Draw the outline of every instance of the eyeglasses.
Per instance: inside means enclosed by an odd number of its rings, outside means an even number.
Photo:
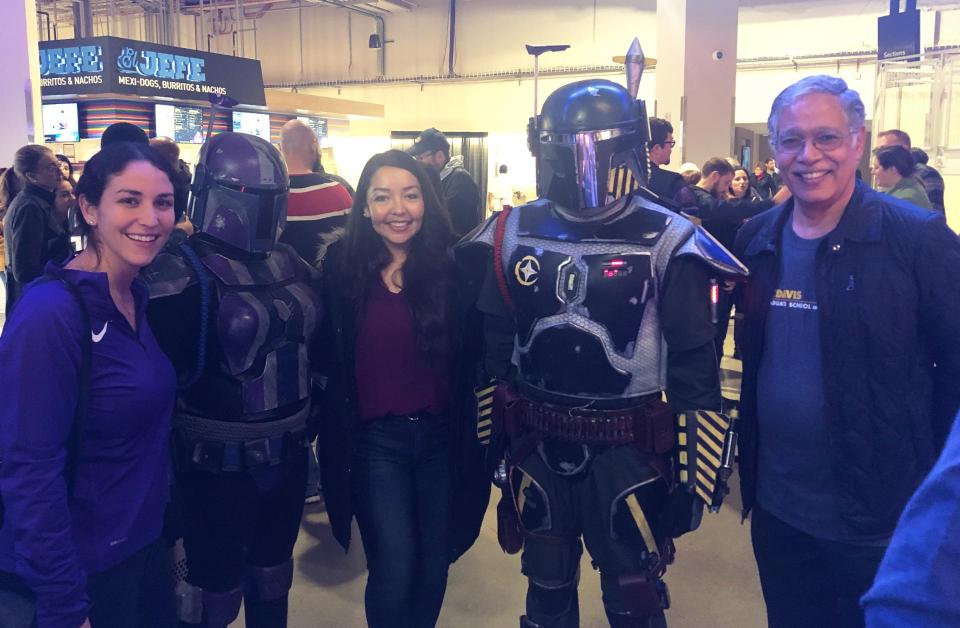
[[[668,141],[664,141],[662,144],[665,146],[671,147],[671,148],[675,147],[677,142],[675,139],[672,139]]]
[[[801,152],[804,148],[809,140],[818,151],[827,152],[839,149],[848,136],[849,138],[850,132],[844,133],[834,130],[817,132],[813,137],[809,138],[797,135],[787,135],[776,139],[774,145],[778,151],[784,154],[796,154]]]

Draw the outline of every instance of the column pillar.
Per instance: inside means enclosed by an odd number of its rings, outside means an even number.
[[[25,144],[43,142],[41,112],[37,14],[35,0],[5,0],[0,3],[0,24],[4,24],[3,35],[0,39],[0,57],[3,61],[4,73],[4,88],[0,90],[0,109],[3,113],[3,122],[0,126],[0,165],[11,167],[15,151]]]
[[[733,155],[735,78],[736,73],[738,0],[657,0],[656,77],[656,101],[653,115],[671,121],[677,142],[670,165],[675,168],[684,162],[692,162],[700,166],[710,157],[727,157]]]

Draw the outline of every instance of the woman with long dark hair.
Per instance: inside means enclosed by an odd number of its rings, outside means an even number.
[[[69,182],[75,192],[77,184],[74,171],[74,165],[66,155],[60,154],[56,154],[55,157],[57,160],[63,179]]]
[[[448,214],[422,166],[402,151],[392,150],[371,157],[362,173],[344,234],[326,248],[321,261],[328,312],[324,346],[330,353],[324,426],[318,442],[324,447],[322,484],[335,537],[346,547],[349,542],[350,520],[355,513],[370,569],[365,598],[367,623],[373,628],[427,628],[435,625],[445,592],[451,542],[451,433],[457,420],[452,405],[455,320],[453,297],[454,268],[449,249],[452,239]]]
[[[734,169],[734,176],[731,182],[729,192],[729,200],[735,202],[741,201],[750,202],[759,202],[765,200],[760,193],[753,185],[749,174],[745,167],[737,165]]]
[[[0,536],[0,625],[48,627],[153,628],[175,624],[174,598],[161,531],[169,484],[169,433],[175,393],[175,372],[156,341],[145,317],[149,289],[137,275],[160,252],[174,225],[173,172],[148,146],[116,144],[101,151],[88,162],[77,188],[86,248],[64,265],[48,262],[41,279],[28,286],[0,336],[0,369],[4,373],[5,393],[0,412],[0,486],[5,510]],[[50,154],[51,172],[57,167]]]
[[[3,231],[5,243],[7,292],[6,313],[10,313],[14,304],[19,298],[25,285],[41,274],[47,262],[64,260],[72,251],[65,223],[56,219],[54,209],[55,191],[62,177],[58,162],[51,150],[42,145],[25,145],[15,153],[13,168],[7,170],[0,181],[0,206],[3,210]]]

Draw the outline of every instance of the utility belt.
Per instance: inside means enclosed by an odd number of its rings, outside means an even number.
[[[641,405],[617,410],[591,410],[558,406],[521,398],[518,404],[519,423],[528,430],[536,432],[543,436],[570,442],[589,445],[618,445],[633,444],[643,452],[660,455],[668,453],[673,449],[676,437],[674,415],[667,404],[657,396],[645,400]]]
[[[522,396],[508,384],[501,382],[478,388],[475,392],[478,404],[477,436],[481,444],[488,445],[495,436],[505,435],[511,438],[536,436],[535,440],[545,437],[586,445],[618,445],[633,444],[643,452],[658,455],[670,454],[676,443],[675,417],[669,406],[656,394],[642,398],[636,406],[613,410],[600,410],[568,407],[536,401]]]
[[[174,449],[177,469],[198,468],[211,473],[236,472],[262,467],[277,465],[300,453],[308,444],[307,420],[310,412],[309,405],[294,415],[281,419],[256,423],[247,423],[222,421],[180,413],[176,415],[174,432],[175,444]]]

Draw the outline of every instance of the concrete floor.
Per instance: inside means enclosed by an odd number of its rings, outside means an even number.
[[[678,560],[666,573],[674,605],[666,614],[671,627],[760,628],[765,626],[764,608],[749,540],[749,526],[740,524],[738,493],[734,492],[718,515],[706,514],[701,529],[677,540]],[[326,514],[320,504],[307,507],[295,553],[296,573],[291,597],[290,628],[364,627],[363,594],[366,577],[365,562],[358,534],[349,554],[344,554],[331,535]],[[448,589],[438,626],[442,628],[492,628],[515,627],[523,610],[525,582],[519,571],[519,557],[504,554],[497,545],[494,514],[495,501],[491,502],[480,538],[471,550],[451,567]],[[581,568],[581,627],[598,628],[607,626],[599,596],[599,579],[585,552]],[[234,625],[243,626],[242,618]]]
[[[677,540],[677,562],[669,568],[666,578],[672,597],[672,608],[666,612],[671,628],[693,627],[722,628],[765,628],[765,611],[749,537],[749,523],[741,525],[738,479],[732,478],[732,490],[719,514],[706,513],[700,529]],[[356,528],[350,553],[346,555],[333,539],[323,505],[307,505],[295,551],[296,571],[290,606],[290,628],[348,628],[365,626],[363,600],[366,577],[365,558]],[[473,548],[451,567],[447,592],[438,628],[515,628],[523,611],[526,583],[519,570],[519,556],[505,555],[497,544],[495,506],[500,491],[494,491],[481,534]],[[581,566],[580,601],[582,628],[604,628],[608,627],[600,600],[598,575],[585,551]],[[724,397],[739,397],[739,362],[726,357],[722,364]],[[726,355],[732,354],[732,329],[727,338]],[[242,617],[234,626],[243,626]]]

